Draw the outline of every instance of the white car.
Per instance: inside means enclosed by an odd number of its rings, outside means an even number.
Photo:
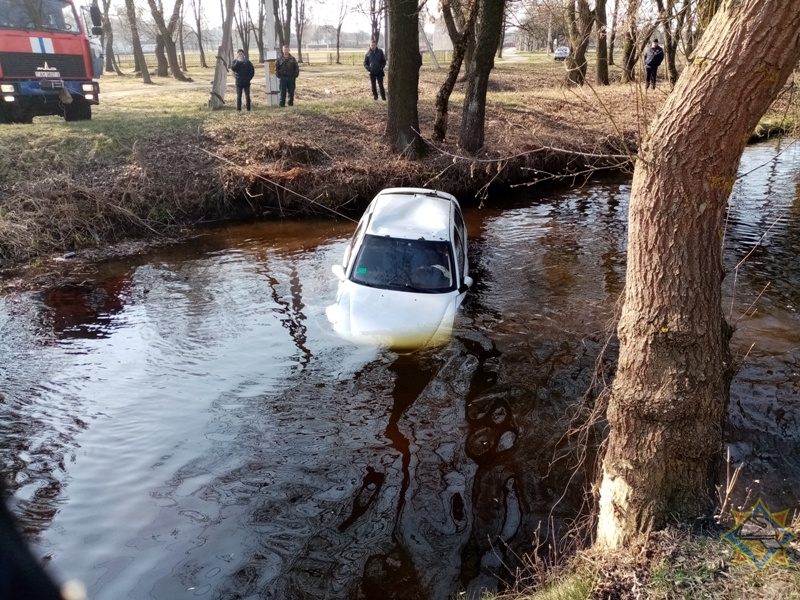
[[[345,252],[342,264],[333,265],[332,270],[339,280],[336,303],[326,308],[326,314],[336,333],[354,342],[407,350],[445,343],[450,339],[455,315],[473,281],[468,275],[467,232],[459,204],[452,195],[435,190],[416,188],[390,188],[379,192],[365,211]]]
[[[566,60],[569,56],[570,52],[569,47],[565,46],[560,46],[555,49],[554,54],[554,60],[558,61],[562,61]]]

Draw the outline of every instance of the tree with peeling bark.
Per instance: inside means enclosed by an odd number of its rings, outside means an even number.
[[[419,10],[416,0],[390,0],[387,6],[391,25],[389,44],[393,51],[388,66],[388,78],[390,83],[387,95],[388,106],[386,133],[390,146],[397,152],[411,158],[419,157],[423,150],[423,144],[419,134],[418,97],[419,69],[423,60],[419,51]],[[395,86],[390,82],[398,82]]]
[[[610,431],[602,466],[596,546],[605,551],[632,544],[673,517],[687,519],[707,513],[713,506],[713,489],[723,443],[723,432],[732,371],[729,341],[732,332],[722,312],[722,245],[726,206],[747,139],[800,60],[800,15],[796,0],[725,0],[704,34],[694,57],[655,119],[641,148],[633,179],[629,212],[628,257],[624,302],[618,328],[620,347],[618,370],[610,392],[608,415]]]
[[[500,39],[505,9],[505,0],[480,0],[480,21],[476,34],[476,44],[472,62],[467,71],[467,81],[462,116],[462,125],[459,138],[460,147],[467,153],[474,154],[484,145],[486,99],[489,75],[494,65],[494,55]]]
[[[462,32],[455,32],[456,37],[453,41],[453,54],[448,73],[437,95],[435,103],[436,109],[436,116],[433,131],[433,139],[437,141],[444,141],[448,127],[449,101],[452,92],[455,86],[462,63],[466,54],[466,50],[470,39],[474,40],[474,30],[480,4],[479,0],[472,0],[470,5],[467,19]],[[450,13],[449,1],[442,1],[442,13]],[[452,14],[448,20],[453,21]],[[450,33],[451,39],[454,34]]]

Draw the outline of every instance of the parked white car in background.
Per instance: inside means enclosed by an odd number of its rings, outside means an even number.
[[[467,232],[459,204],[452,195],[435,190],[416,188],[390,188],[382,191],[374,198],[363,215],[345,252],[342,263],[331,267],[339,282],[335,304],[327,307],[326,314],[336,333],[352,341],[405,350],[446,343],[450,338],[456,313],[473,281],[468,275]]]
[[[570,52],[569,47],[565,46],[560,46],[555,49],[554,54],[554,60],[558,61],[562,61],[566,60],[569,56]]]

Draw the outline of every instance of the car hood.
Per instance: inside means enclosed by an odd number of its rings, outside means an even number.
[[[411,293],[372,288],[348,281],[341,284],[338,302],[326,308],[326,314],[336,333],[354,342],[399,349],[411,349],[446,343],[450,338],[459,298],[458,291],[438,294]]]

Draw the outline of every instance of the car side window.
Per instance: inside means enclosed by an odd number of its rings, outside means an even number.
[[[462,234],[456,226],[454,233],[455,255],[456,256],[457,270],[459,278],[459,282],[463,281],[465,270],[464,266],[465,260],[464,246]]]
[[[467,235],[466,234],[466,228],[460,208],[456,208],[455,213],[455,233],[454,238],[456,246],[456,258],[458,265],[458,271],[462,282],[466,272],[466,263],[465,251]]]
[[[367,220],[365,219],[360,222],[347,247],[344,254],[343,265],[347,268],[349,262],[352,256],[353,250],[357,242],[363,231],[366,226]]]

